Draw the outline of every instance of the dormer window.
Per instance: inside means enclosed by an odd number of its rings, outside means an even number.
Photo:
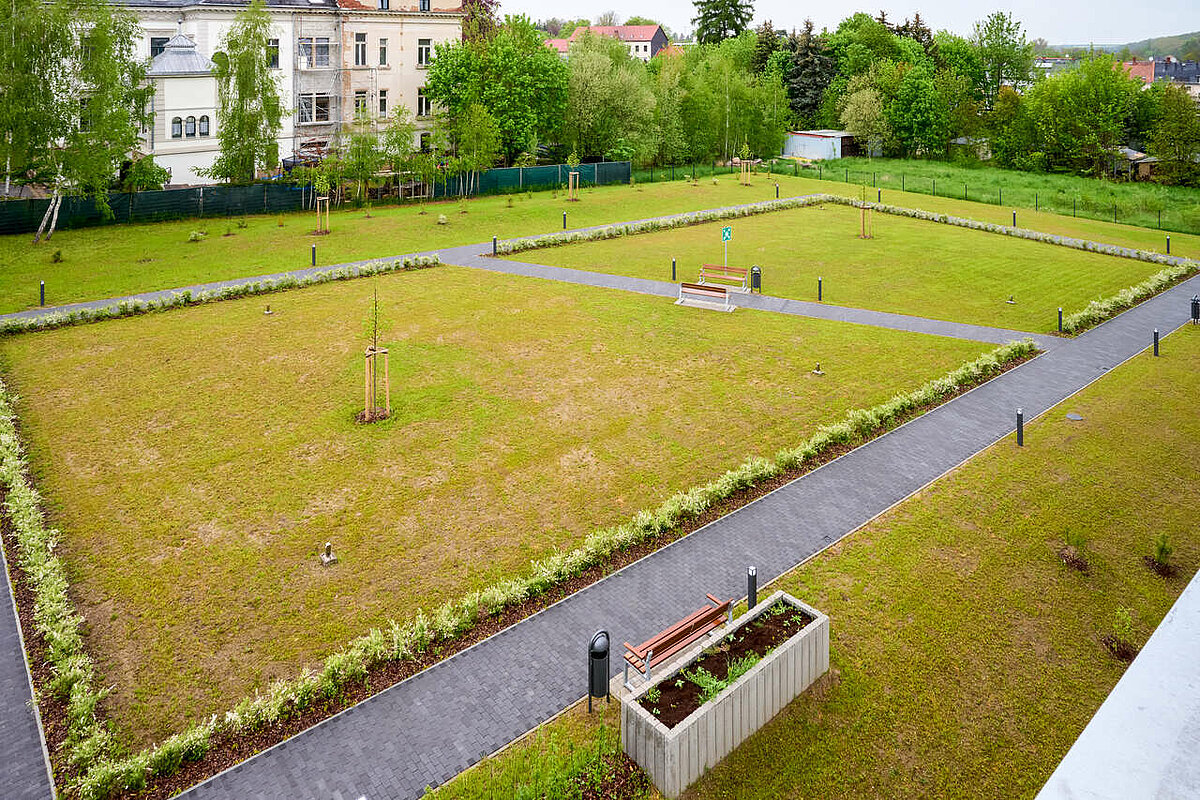
[[[419,10],[422,12],[430,12],[430,0],[419,0]]]
[[[389,10],[389,0],[378,0],[378,6],[379,10]]]

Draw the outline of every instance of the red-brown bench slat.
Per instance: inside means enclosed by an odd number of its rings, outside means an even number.
[[[749,271],[745,268],[730,267],[721,265],[702,264],[702,270],[711,270],[717,273],[727,273],[745,278]]]
[[[634,646],[627,642],[622,643],[626,649],[625,660],[649,680],[651,669],[721,625],[728,614],[732,601],[722,601],[708,593],[706,598],[715,605],[699,609],[640,645]],[[626,685],[628,686],[628,676],[626,671]]]
[[[681,283],[681,293],[703,295],[702,296],[723,298],[727,296],[727,291],[726,287],[700,284],[686,283]]]

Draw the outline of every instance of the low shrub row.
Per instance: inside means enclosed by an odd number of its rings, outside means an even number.
[[[1080,332],[1094,326],[1139,303],[1163,291],[1178,282],[1200,271],[1200,264],[1194,261],[1187,262],[1167,267],[1144,281],[1108,297],[1093,300],[1083,309],[1064,316],[1063,323],[1063,332],[1072,334]]]
[[[623,550],[656,538],[709,509],[739,491],[812,463],[840,445],[853,445],[893,427],[904,415],[948,398],[959,391],[1000,373],[1008,364],[1036,353],[1034,342],[1027,340],[1003,346],[912,392],[899,394],[877,407],[850,411],[842,421],[819,428],[806,442],[793,449],[781,450],[773,459],[754,457],[709,483],[674,495],[654,510],[643,510],[626,523],[593,531],[579,548],[534,562],[526,576],[510,579],[445,604],[428,614],[422,609],[403,624],[392,620],[385,629],[373,629],[341,651],[327,657],[318,671],[307,670],[296,679],[273,683],[265,692],[245,699],[233,709],[171,737],[155,747],[118,760],[98,754],[91,767],[72,787],[83,798],[103,798],[119,792],[140,789],[150,778],[168,775],[184,763],[204,756],[214,734],[245,735],[299,713],[313,705],[337,698],[349,684],[363,681],[372,667],[385,662],[412,660],[438,643],[454,639],[487,617],[542,594]],[[65,601],[66,581],[38,589],[55,594]]]
[[[345,265],[311,273],[285,275],[280,277],[233,284],[196,293],[186,290],[157,298],[128,300],[101,307],[88,307],[27,317],[12,317],[0,321],[0,335],[46,330],[78,324],[94,322],[143,314],[204,303],[221,301],[282,291],[325,283],[400,271],[407,271],[435,266],[441,263],[438,254],[377,260],[355,265]]]

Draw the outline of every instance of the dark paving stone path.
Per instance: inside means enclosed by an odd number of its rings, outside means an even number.
[[[585,647],[593,630],[607,628],[614,642],[642,640],[694,608],[708,591],[723,596],[742,596],[746,566],[755,564],[764,583],[782,574],[1012,432],[1018,406],[1029,421],[1148,346],[1154,327],[1166,334],[1186,322],[1189,298],[1200,290],[1200,278],[1194,278],[1111,321],[865,445],[457,655],[192,790],[186,796],[195,800],[214,798],[416,798],[429,786],[440,784],[575,701],[585,693]],[[1026,446],[1037,447],[1037,429],[1028,432]]]
[[[7,572],[7,564],[1,551],[0,560],[5,570],[5,579],[0,586],[0,797],[13,800],[52,798],[54,792],[42,740],[40,724],[32,698],[30,680]]]

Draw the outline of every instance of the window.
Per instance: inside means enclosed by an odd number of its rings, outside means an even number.
[[[329,67],[329,37],[301,37],[298,41],[301,64],[302,68]]]
[[[378,5],[379,10],[389,10],[389,0],[379,0]]]
[[[205,137],[210,135],[210,118],[206,115],[204,115],[199,118],[199,136]]]
[[[270,38],[268,41],[266,51],[269,68],[278,69],[280,65],[279,54],[279,38]]]
[[[171,138],[182,138],[182,119],[179,117],[174,117],[171,122]]]
[[[431,103],[425,92],[424,88],[418,89],[417,104],[417,117],[426,117],[431,116]]]
[[[299,99],[299,123],[328,122],[330,114],[330,99],[328,95],[320,94],[302,94]]]
[[[417,67],[428,67],[431,57],[431,39],[418,39],[417,56]]]
[[[380,89],[378,93],[378,114],[380,118],[386,118],[388,113],[387,102],[387,89]]]
[[[354,113],[356,118],[367,113],[367,94],[366,90],[356,90],[354,96]]]
[[[354,33],[354,62],[355,66],[365,66],[367,63],[367,33]]]
[[[387,46],[388,42],[387,38],[379,38],[379,65],[384,67],[387,63]]]
[[[419,143],[420,151],[427,154],[430,150],[431,142],[431,134],[426,132],[427,133],[421,133],[419,137]]]
[[[196,137],[196,118],[193,116],[188,116],[185,121],[185,135],[188,137]]]
[[[152,59],[160,54],[165,50],[165,46],[170,37],[164,36],[152,36],[150,39],[150,56]]]
[[[430,11],[430,0],[419,0],[419,10],[422,12],[426,12]]]

